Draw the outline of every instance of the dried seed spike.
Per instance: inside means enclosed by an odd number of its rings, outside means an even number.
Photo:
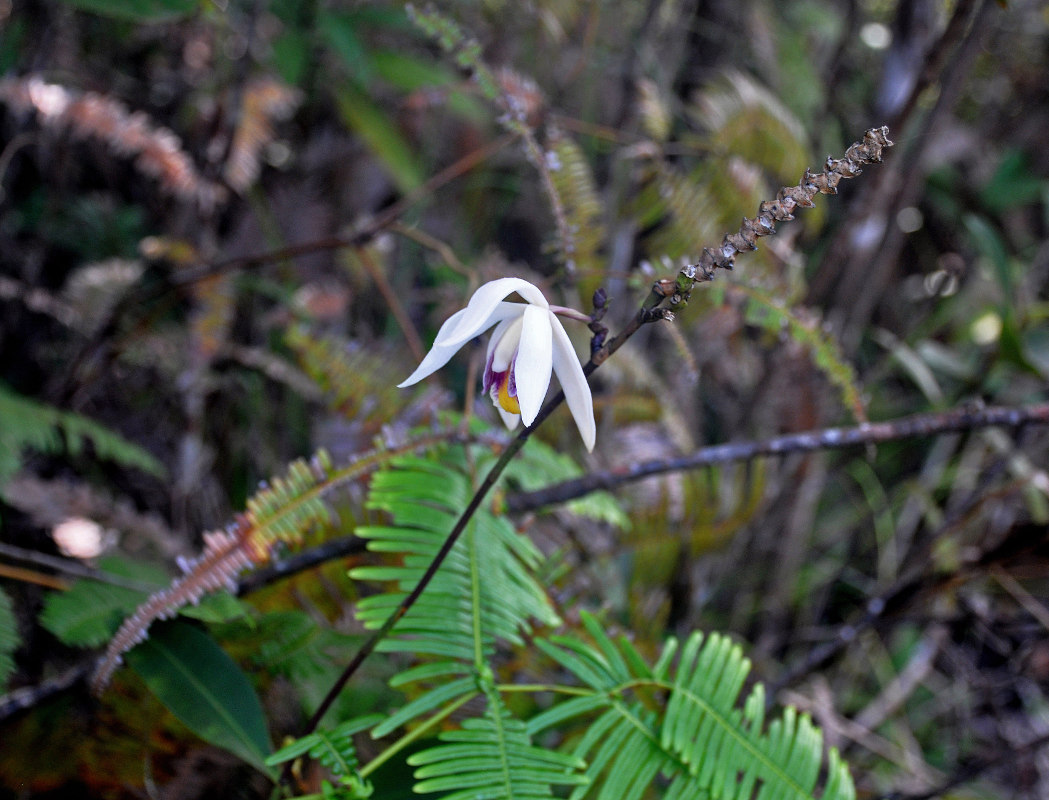
[[[788,221],[793,219],[793,217],[786,207],[784,203],[778,199],[763,201],[759,206],[759,214],[766,214],[770,215],[777,221]],[[794,203],[791,203],[792,208]]]
[[[733,247],[738,252],[744,252],[756,249],[756,245],[753,240],[747,237],[741,227],[741,233],[729,234],[724,238],[724,242]]]
[[[839,163],[839,167],[837,173],[846,178],[852,178],[862,174],[862,168],[860,164],[852,158],[847,155],[845,159]]]
[[[820,191],[816,182],[819,173],[814,173],[807,167],[804,174],[798,186],[803,189],[811,206],[813,197]]]
[[[697,265],[704,273],[711,272],[717,267],[717,262],[713,254],[709,249],[705,249]]]
[[[867,153],[867,161],[872,162],[880,162],[882,159],[882,151],[884,147],[890,147],[894,144],[888,137],[888,126],[880,126],[882,127],[869,129],[864,135],[863,146]]]
[[[833,172],[827,172],[815,176],[814,183],[817,187],[820,193],[831,195],[837,194],[837,184],[841,181],[841,176]]]
[[[791,198],[796,205],[805,208],[810,208],[814,206],[812,198],[817,194],[817,188],[810,183],[808,189],[800,185],[793,187],[785,187],[784,193]]]
[[[788,216],[783,219],[785,221],[794,219],[793,212],[797,206],[797,202],[787,187],[782,187],[777,194],[776,201],[783,209]]]
[[[757,219],[744,218],[738,235],[745,241],[747,246],[739,249],[752,250],[757,250],[757,239],[761,235]]]
[[[725,257],[722,253],[709,248],[704,248],[704,258],[709,257],[712,262],[713,267],[725,269],[731,271],[733,268],[733,257]]]
[[[816,194],[836,194],[838,185],[843,178],[852,178],[862,173],[862,165],[882,160],[882,148],[892,146],[893,142],[888,138],[888,128],[884,126],[866,131],[862,141],[852,144],[847,150],[843,159],[827,158],[824,172],[814,173],[808,168],[797,185],[780,189],[775,200],[762,201],[755,218],[744,218],[737,233],[725,235],[718,252],[705,248],[699,262],[682,271],[679,281],[699,280],[695,268],[699,268],[704,280],[711,280],[715,268],[732,269],[736,253],[757,249],[757,238],[775,233],[775,222],[792,220],[795,207],[813,207]],[[680,289],[687,294],[687,290],[679,284]]]

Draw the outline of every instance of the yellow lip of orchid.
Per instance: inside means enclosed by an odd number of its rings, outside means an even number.
[[[593,450],[596,434],[591,391],[567,333],[539,288],[527,281],[517,278],[502,278],[487,283],[478,288],[465,308],[457,312],[442,325],[430,350],[418,367],[399,387],[412,385],[444,366],[463,345],[493,325],[497,326],[488,345],[484,383],[500,416],[512,431],[521,418],[530,426],[538,414],[549,388],[551,373],[556,374],[564,392],[567,404],[588,451]],[[516,291],[526,303],[507,303],[504,298]]]

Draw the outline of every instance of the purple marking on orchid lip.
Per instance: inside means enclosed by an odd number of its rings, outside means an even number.
[[[492,370],[492,366],[494,358],[494,351],[490,354],[489,354],[487,359],[483,377],[483,392],[488,392],[491,387],[495,384],[498,373],[496,373]]]
[[[509,397],[517,397],[517,392],[515,372],[516,355],[508,368],[509,372],[507,389]]]

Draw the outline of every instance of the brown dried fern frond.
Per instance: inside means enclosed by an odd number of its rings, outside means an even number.
[[[89,91],[83,92],[46,82],[36,75],[0,79],[0,102],[6,103],[11,110],[22,115],[33,115],[41,126],[62,133],[68,132],[73,138],[98,140],[104,143],[118,156],[132,158],[137,169],[156,180],[164,191],[187,202],[194,202],[205,214],[228,199],[228,189],[202,176],[174,132],[156,124],[142,111],[131,112],[124,103],[103,94]]]
[[[205,533],[205,548],[198,558],[178,562],[184,573],[169,586],[151,596],[130,616],[126,618],[99,660],[90,682],[94,693],[101,694],[122,661],[123,654],[147,637],[149,628],[155,620],[173,617],[183,606],[197,603],[205,595],[223,587],[235,591],[237,577],[242,571],[266,563],[278,545],[299,545],[307,532],[327,520],[330,512],[324,496],[334,488],[367,476],[396,456],[426,449],[442,442],[462,439],[457,429],[420,435],[394,445],[381,444],[336,469],[325,451],[321,450],[309,460],[298,460],[291,464],[286,475],[264,486],[248,501],[246,510],[223,530]]]
[[[237,192],[243,192],[253,184],[259,176],[261,151],[275,138],[273,122],[287,120],[297,109],[302,99],[301,92],[272,78],[259,78],[248,83],[244,90],[240,116],[226,162],[223,168],[223,175],[230,186]]]

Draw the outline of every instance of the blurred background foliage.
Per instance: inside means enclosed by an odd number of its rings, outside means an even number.
[[[451,407],[495,421],[464,357],[424,391],[397,391],[444,319],[483,281],[514,274],[539,283],[562,303],[588,309],[595,288],[608,290],[612,330],[630,317],[653,278],[671,276],[774,194],[878,124],[889,124],[896,145],[885,161],[789,223],[714,285],[701,287],[672,325],[649,326],[594,377],[599,447],[584,459],[564,412],[545,425],[540,437],[571,456],[556,477],[684,454],[706,445],[961,406],[1045,402],[1049,363],[1049,12],[1040,0],[801,0],[648,0],[456,0],[437,8],[477,40],[440,47],[398,2],[319,0],[9,0],[0,3],[0,516],[0,661],[7,700],[78,669],[136,603],[242,507],[260,482],[323,445],[338,463]],[[740,640],[779,700],[809,711],[851,763],[861,796],[1030,797],[1049,796],[1049,581],[1047,432],[1032,426],[907,441],[856,452],[802,454],[630,483],[586,513],[567,507],[518,521],[548,558],[549,587],[562,614],[595,607],[651,654],[668,633],[718,629]],[[0,797],[263,796],[266,782],[222,751],[200,743],[126,670],[100,704],[76,685],[0,720]],[[273,738],[299,729],[361,637],[347,567],[368,561],[358,551],[198,614],[260,689]],[[333,498],[333,522],[312,541],[336,538],[373,519],[357,487]],[[353,685],[353,715],[382,708],[390,699],[379,660]],[[61,606],[77,575],[92,573],[88,620]],[[405,777],[375,779],[383,797],[408,791]],[[59,535],[69,520],[87,521],[78,538]],[[507,670],[532,670],[527,651]]]

